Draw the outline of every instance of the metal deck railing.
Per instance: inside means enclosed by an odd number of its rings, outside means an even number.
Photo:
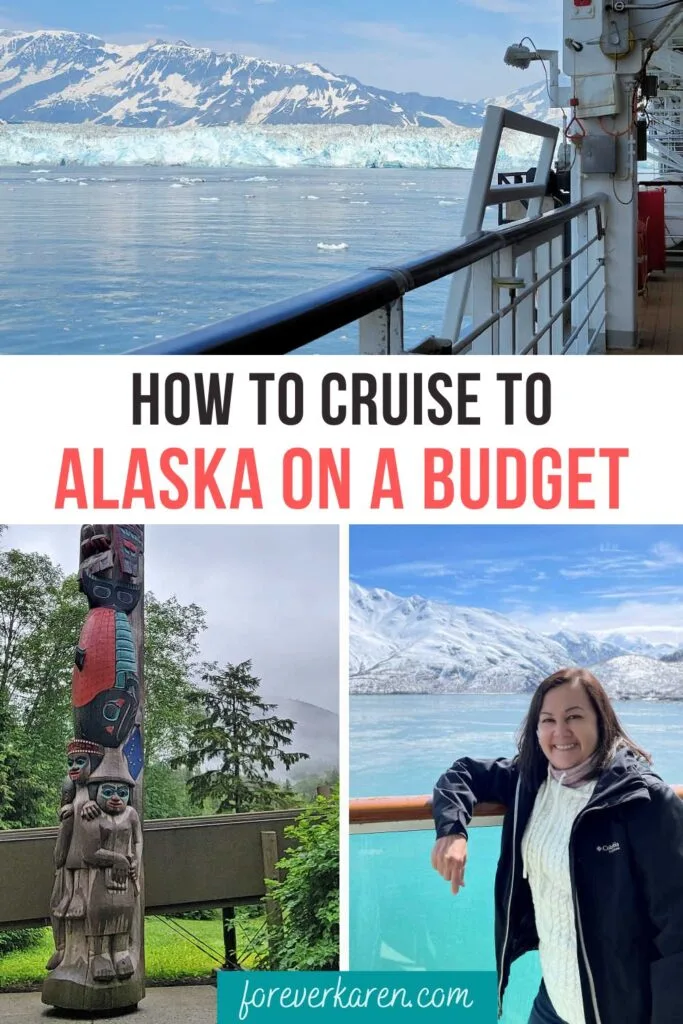
[[[600,194],[538,217],[490,230],[451,249],[425,253],[412,260],[388,267],[370,268],[362,273],[180,336],[135,350],[147,355],[208,354],[286,355],[336,330],[359,321],[359,351],[364,354],[404,354],[403,297],[414,290],[459,272],[472,273],[470,323],[456,340],[429,336],[411,352],[513,354],[586,352],[598,344],[605,322],[604,233],[603,207],[608,198]],[[563,250],[566,224],[571,224],[576,240],[568,257]],[[496,195],[495,202],[517,199],[516,186],[510,186],[505,195]],[[571,267],[571,292],[565,286],[565,267]]]
[[[431,830],[433,825],[431,797],[426,795],[418,796],[394,796],[363,798],[352,798],[349,802],[349,816],[350,832],[353,834]],[[470,828],[501,825],[506,809],[505,805],[481,802],[475,805]],[[671,787],[678,797],[683,799],[683,785],[672,785]]]
[[[543,214],[544,203],[550,195],[551,167],[558,139],[558,127],[491,104],[487,109],[461,227],[463,242],[453,248],[426,253],[404,263],[371,268],[352,277],[200,329],[171,340],[155,343],[136,350],[142,354],[222,354],[285,355],[357,321],[360,354],[549,354],[583,353],[605,348],[604,212],[608,199],[603,193]],[[413,291],[450,276],[451,280],[440,336],[430,335],[409,351],[404,345],[404,297]],[[538,151],[534,170],[495,178],[505,131],[523,135]],[[522,204],[526,218],[493,231],[484,228],[487,209],[513,203]]]

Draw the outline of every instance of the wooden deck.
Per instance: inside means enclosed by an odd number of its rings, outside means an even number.
[[[638,315],[640,342],[633,354],[683,354],[683,268],[673,266],[664,273],[653,274],[648,281],[646,291],[638,300]]]

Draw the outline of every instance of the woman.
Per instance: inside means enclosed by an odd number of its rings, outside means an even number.
[[[433,803],[437,835],[431,862],[456,893],[464,883],[468,825],[478,800],[506,804],[495,890],[499,1015],[512,961],[538,947],[543,978],[528,1024],[681,1024],[683,1020],[683,801],[649,769],[650,757],[625,734],[602,686],[587,669],[563,669],[543,681],[536,690],[520,735],[515,759],[479,760],[461,758],[437,781]]]

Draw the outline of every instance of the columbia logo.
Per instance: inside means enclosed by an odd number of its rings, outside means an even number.
[[[619,842],[614,842],[608,845],[600,846],[596,846],[597,852],[613,853],[620,850],[620,846]]]

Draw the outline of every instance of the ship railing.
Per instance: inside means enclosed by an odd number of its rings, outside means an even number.
[[[349,802],[349,828],[351,834],[365,834],[387,832],[419,831],[433,829],[431,798],[427,796],[390,796],[388,797],[352,798]],[[470,827],[501,826],[506,809],[505,805],[489,803],[480,803],[475,806]]]
[[[417,796],[390,796],[363,798],[352,798],[349,802],[349,829],[351,834],[361,834],[433,830],[432,806],[431,797],[424,795]],[[475,805],[469,828],[493,827],[502,825],[506,809],[505,805],[496,803],[482,802]],[[683,785],[672,785],[673,791],[683,800]]]
[[[476,804],[469,830],[465,884],[454,901],[447,883],[431,868],[430,857],[435,837],[429,797],[423,796],[350,800],[349,887],[349,963],[352,970],[385,971],[495,971],[494,930],[494,878],[500,854],[502,816],[507,808],[492,804]],[[526,1022],[541,979],[538,957],[534,952],[514,963],[505,997],[504,1020],[510,1024]],[[683,797],[683,787],[677,787],[678,796]]]
[[[135,350],[138,354],[225,354],[286,355],[357,321],[360,354],[577,354],[604,349],[605,309],[605,275],[604,260],[606,195],[598,194],[547,213],[510,224],[496,230],[486,230],[450,249],[428,252],[402,263],[370,268],[358,274],[168,340],[163,340]],[[457,274],[471,276],[470,311],[456,337],[431,336],[406,350],[404,332],[404,297],[416,289]],[[543,197],[546,184],[540,183],[489,187],[490,204]]]

